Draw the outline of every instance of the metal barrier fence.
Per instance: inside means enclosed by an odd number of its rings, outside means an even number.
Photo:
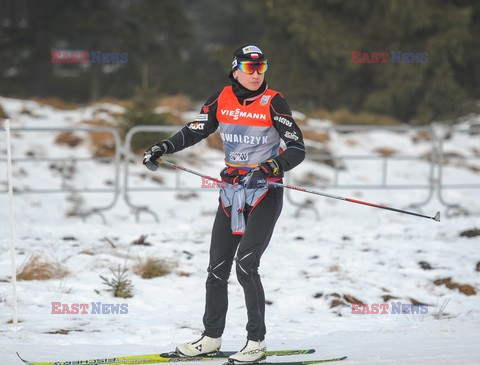
[[[113,195],[111,202],[103,206],[94,207],[87,211],[78,213],[84,217],[94,214],[98,214],[105,223],[106,221],[103,211],[107,211],[115,206],[121,191],[120,180],[121,152],[120,153],[121,141],[118,131],[112,128],[102,127],[37,127],[10,127],[11,133],[36,132],[56,132],[84,132],[89,133],[102,132],[111,134],[114,142],[114,156],[111,158],[90,156],[92,157],[44,157],[40,156],[20,157],[12,157],[12,162],[19,163],[36,164],[40,162],[48,162],[61,165],[58,170],[61,174],[61,181],[60,186],[45,188],[33,188],[23,189],[15,188],[15,194],[35,194],[58,193],[112,193]],[[113,163],[113,183],[111,188],[79,188],[67,185],[67,175],[70,167],[78,162],[93,161],[108,163]],[[0,162],[6,162],[6,158],[0,158]],[[0,191],[0,193],[7,193],[6,189]]]
[[[445,181],[445,135],[440,135],[433,126],[417,128],[410,127],[346,126],[334,126],[324,127],[302,126],[302,131],[324,132],[330,134],[343,134],[355,132],[387,131],[398,133],[411,133],[422,134],[429,146],[425,156],[391,155],[331,155],[313,151],[308,146],[307,161],[329,163],[333,177],[330,181],[312,185],[304,184],[304,187],[328,189],[345,189],[372,190],[376,189],[403,190],[419,190],[425,193],[421,201],[411,203],[408,207],[418,209],[430,202],[437,192],[438,201],[448,209],[456,209],[462,212],[468,212],[460,203],[448,202],[444,196],[445,190],[458,189],[480,189],[480,176],[478,182],[452,183]],[[89,133],[98,131],[107,132],[113,136],[115,153],[113,158],[86,157],[82,158],[49,158],[45,157],[23,158],[14,157],[14,162],[27,163],[41,161],[49,161],[64,164],[86,161],[101,161],[113,164],[114,181],[111,188],[77,188],[69,186],[63,182],[59,188],[16,190],[16,193],[54,193],[65,192],[88,193],[113,193],[112,201],[108,205],[92,208],[84,215],[98,214],[106,221],[102,212],[112,209],[116,205],[123,190],[122,196],[127,205],[132,208],[137,219],[142,211],[150,214],[158,221],[158,215],[147,205],[140,205],[132,201],[131,192],[162,191],[212,191],[216,189],[202,189],[200,182],[195,186],[182,186],[182,174],[176,171],[175,183],[173,187],[164,186],[148,187],[134,186],[130,169],[130,163],[140,163],[141,158],[131,151],[132,140],[137,133],[154,132],[175,132],[179,127],[155,126],[136,126],[128,131],[123,146],[119,134],[115,129],[99,127],[73,128],[11,128],[12,132],[23,132],[40,131],[44,132],[81,131]],[[381,166],[376,170],[380,173],[378,181],[370,184],[346,183],[341,181],[343,163],[352,161],[359,162],[374,162]],[[426,172],[423,180],[415,184],[392,182],[390,174],[392,164],[400,161],[422,164]],[[315,207],[308,199],[302,202],[295,199],[290,190],[286,189],[286,199],[297,208],[297,214],[304,209],[311,209],[318,217],[319,214]],[[188,162],[219,163],[221,160],[188,155]],[[294,169],[285,176],[287,184],[296,178]],[[449,134],[472,133],[470,131],[451,129]],[[123,162],[123,188],[120,184],[120,171]],[[179,160],[186,160],[181,153],[173,157]],[[478,162],[480,157],[471,157]],[[7,160],[0,158],[0,162]],[[7,193],[1,189],[0,193]]]
[[[446,190],[480,189],[480,183],[471,182],[457,183],[453,183],[446,181],[447,176],[446,171],[447,159],[445,146],[450,140],[456,136],[467,134],[472,135],[478,135],[478,142],[476,156],[469,157],[461,156],[461,160],[479,162],[480,160],[480,124],[471,124],[468,130],[464,127],[454,126],[450,127],[448,131],[444,131],[444,134],[437,137],[438,149],[437,153],[438,163],[438,182],[437,197],[440,203],[447,208],[447,214],[451,211],[456,211],[462,214],[469,214],[470,212],[467,207],[459,203],[452,202],[448,202],[445,197],[444,194]],[[480,165],[469,167],[475,172],[480,175]]]
[[[331,182],[319,185],[317,182],[315,185],[301,184],[308,188],[314,188],[342,190],[350,190],[354,189],[363,190],[424,190],[426,194],[424,200],[415,203],[413,202],[404,208],[417,209],[429,203],[434,195],[436,183],[435,172],[438,159],[433,159],[427,161],[427,165],[428,174],[423,182],[413,184],[409,183],[407,184],[393,183],[389,181],[389,176],[390,166],[392,162],[400,161],[425,162],[419,156],[397,155],[384,156],[380,155],[337,155],[337,156],[314,153],[307,154],[309,160],[318,162],[329,163],[333,168],[333,177]],[[436,140],[432,127],[381,126],[355,126],[334,125],[320,128],[311,126],[302,126],[302,131],[307,134],[309,131],[322,132],[329,134],[349,134],[355,132],[387,131],[398,133],[412,133],[423,134],[425,139],[430,142],[431,155],[436,156]],[[343,183],[339,181],[343,170],[340,162],[344,163],[349,161],[364,162],[366,161],[375,162],[379,165],[377,172],[380,172],[380,177],[377,182],[368,184],[361,184],[357,183],[353,184]],[[297,206],[296,216],[304,209],[312,209],[318,219],[319,217],[318,211],[308,198],[302,203],[293,200],[292,193],[288,188],[286,194],[287,199],[294,205]],[[294,173],[286,176],[287,183],[294,179]]]

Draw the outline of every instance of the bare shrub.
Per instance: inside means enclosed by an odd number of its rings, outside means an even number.
[[[29,257],[23,265],[20,270],[17,274],[17,280],[39,280],[60,279],[66,277],[70,272],[59,263],[54,261],[50,261],[36,254]]]
[[[134,273],[140,276],[145,279],[149,279],[168,275],[177,267],[177,263],[170,261],[162,259],[154,258],[148,258],[135,264],[133,269]]]

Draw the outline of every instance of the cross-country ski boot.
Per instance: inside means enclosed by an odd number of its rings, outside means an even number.
[[[200,339],[194,341],[181,344],[177,346],[176,351],[179,356],[186,357],[203,355],[218,352],[221,346],[221,337],[217,338],[207,337],[209,336],[202,335]]]
[[[266,345],[264,340],[258,341],[247,340],[245,347],[241,350],[228,358],[228,361],[233,364],[252,364],[261,362],[266,359]]]

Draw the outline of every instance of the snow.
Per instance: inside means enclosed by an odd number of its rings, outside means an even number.
[[[290,196],[297,201],[314,200],[319,218],[310,210],[300,211],[287,198],[272,240],[262,259],[261,270],[267,301],[267,344],[270,349],[314,348],[318,351],[308,359],[348,356],[345,364],[477,364],[480,357],[480,294],[469,296],[432,282],[445,277],[480,290],[480,272],[474,270],[480,259],[480,237],[459,237],[462,231],[480,227],[479,171],[471,167],[479,165],[479,136],[457,132],[445,143],[445,150],[466,157],[450,159],[444,167],[444,180],[450,184],[476,184],[477,188],[445,190],[445,200],[461,204],[471,214],[447,216],[445,208],[436,197],[422,208],[422,214],[433,215],[438,210],[443,212],[439,222],[292,191]],[[120,198],[113,210],[105,211],[106,225],[97,217],[65,217],[72,208],[71,194],[15,194],[15,243],[18,268],[34,253],[59,262],[71,272],[65,279],[17,282],[19,328],[16,332],[8,322],[12,317],[12,296],[8,204],[7,193],[0,194],[0,364],[20,364],[15,351],[27,359],[40,361],[67,360],[162,352],[172,350],[177,343],[193,339],[201,333],[210,231],[217,205],[216,190],[204,189],[181,199],[176,191],[130,192],[129,196],[135,205],[148,204],[161,221],[143,211],[137,223],[131,208]],[[0,103],[12,120],[12,127],[80,127],[83,121],[100,115],[107,120],[110,112],[120,113],[119,107],[107,104],[87,106],[74,111],[63,111],[31,101],[0,98]],[[327,146],[336,155],[364,156],[374,154],[378,147],[389,147],[402,152],[402,156],[421,156],[430,150],[430,141],[413,143],[411,135],[382,130],[344,134],[333,132]],[[90,156],[89,144],[84,142],[74,149],[54,144],[56,134],[36,131],[12,133],[13,157],[25,157],[28,151],[55,158]],[[368,189],[331,189],[327,192],[404,209],[410,204],[424,200],[429,192],[421,189],[380,190]],[[223,349],[237,350],[244,344],[246,315],[242,290],[233,271],[229,284],[229,309]],[[62,187],[62,177],[45,163],[26,160],[14,164],[14,186],[21,189]],[[429,305],[426,314],[354,314],[345,294],[369,304],[384,303],[383,295],[395,297],[392,301],[410,304],[412,299]],[[129,166],[133,187],[158,187],[151,177],[161,176],[170,188],[179,176],[182,187],[200,187],[199,177],[162,168],[157,173],[149,172],[138,162]],[[73,176],[67,183],[79,187],[106,187],[114,175],[112,166],[94,162],[77,162]],[[345,160],[340,182],[361,185],[377,185],[381,178],[379,161]],[[398,161],[389,164],[389,182],[402,184],[427,184],[429,178],[428,161]],[[127,314],[52,314],[52,302],[78,303],[129,304]],[[126,264],[134,289],[133,299],[113,298],[99,276],[112,277],[110,269]],[[178,264],[171,275],[144,280],[130,270],[136,262],[151,257],[166,259]],[[222,165],[220,152],[211,150],[203,143],[179,154],[186,157],[191,151],[213,161],[180,164],[216,177]],[[296,183],[309,171],[331,180],[332,167],[307,161],[290,173],[290,182]],[[109,204],[112,193],[82,194],[81,209]],[[5,133],[0,131],[0,158],[6,158]],[[0,191],[6,191],[5,161],[0,170]],[[150,246],[132,245],[143,234]],[[336,293],[345,304],[331,308]],[[469,121],[479,120],[475,115],[459,126],[467,132]],[[420,261],[427,261],[434,269],[423,270]],[[439,307],[446,304],[443,317]]]

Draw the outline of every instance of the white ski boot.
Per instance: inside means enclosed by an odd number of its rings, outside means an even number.
[[[257,341],[247,340],[245,347],[241,350],[233,355],[229,357],[228,362],[235,364],[247,364],[258,363],[266,359],[266,346],[265,341]]]
[[[176,352],[181,356],[185,357],[196,356],[217,352],[220,350],[221,344],[221,337],[217,338],[207,337],[209,336],[202,335],[200,339],[190,342],[181,344],[176,348]]]

